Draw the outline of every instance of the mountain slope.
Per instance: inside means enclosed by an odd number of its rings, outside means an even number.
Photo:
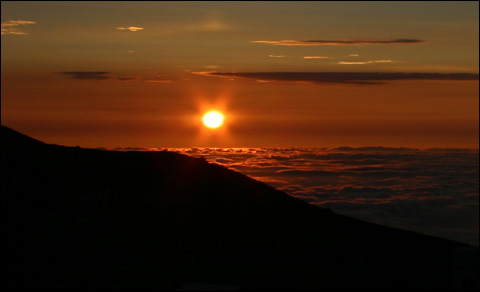
[[[50,290],[172,290],[188,283],[200,282],[233,285],[245,290],[403,290],[408,289],[449,290],[452,270],[451,251],[465,244],[363,222],[313,206],[238,173],[204,160],[169,152],[118,152],[76,148],[45,144],[2,126],[1,197],[5,228],[5,278],[2,285],[9,289]]]

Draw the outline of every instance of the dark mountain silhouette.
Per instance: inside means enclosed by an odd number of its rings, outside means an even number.
[[[8,290],[174,290],[183,287],[199,287],[197,283],[210,283],[217,287],[236,287],[241,290],[383,290],[449,290],[451,286],[453,249],[467,247],[461,243],[368,223],[313,206],[246,176],[207,161],[171,152],[115,152],[45,144],[2,126],[1,131],[1,188],[4,244],[2,260],[4,266],[1,285]]]

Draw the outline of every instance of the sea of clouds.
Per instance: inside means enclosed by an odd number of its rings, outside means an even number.
[[[386,148],[376,147],[356,148],[342,147],[333,149],[265,148],[182,148],[160,149],[178,152],[196,157],[203,157],[208,160],[225,166],[284,191],[290,195],[324,208],[329,208],[337,213],[363,220],[398,228],[455,240],[475,245],[479,245],[479,151],[464,149],[433,149],[423,150],[403,148]]]

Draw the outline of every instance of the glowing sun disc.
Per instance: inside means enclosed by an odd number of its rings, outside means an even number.
[[[218,112],[214,111],[210,111],[204,115],[202,119],[205,126],[211,128],[216,128],[222,125],[224,119],[222,114]]]

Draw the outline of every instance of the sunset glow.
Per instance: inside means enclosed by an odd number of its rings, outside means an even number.
[[[321,1],[238,2],[112,1],[2,1],[1,117],[3,124],[50,143],[87,147],[300,147],[380,146],[422,148],[479,148],[478,26],[478,2],[447,1],[435,2],[353,2]],[[213,109],[225,114],[222,126],[219,116],[211,121],[202,121],[204,114]]]
[[[349,290],[441,290],[446,287],[479,289],[474,265],[463,261],[465,244],[473,245],[478,268],[480,103],[479,92],[479,1],[1,1],[1,82],[2,166],[8,221],[7,245],[20,251],[11,255],[6,276],[21,290],[63,289],[128,290],[232,290]]]

